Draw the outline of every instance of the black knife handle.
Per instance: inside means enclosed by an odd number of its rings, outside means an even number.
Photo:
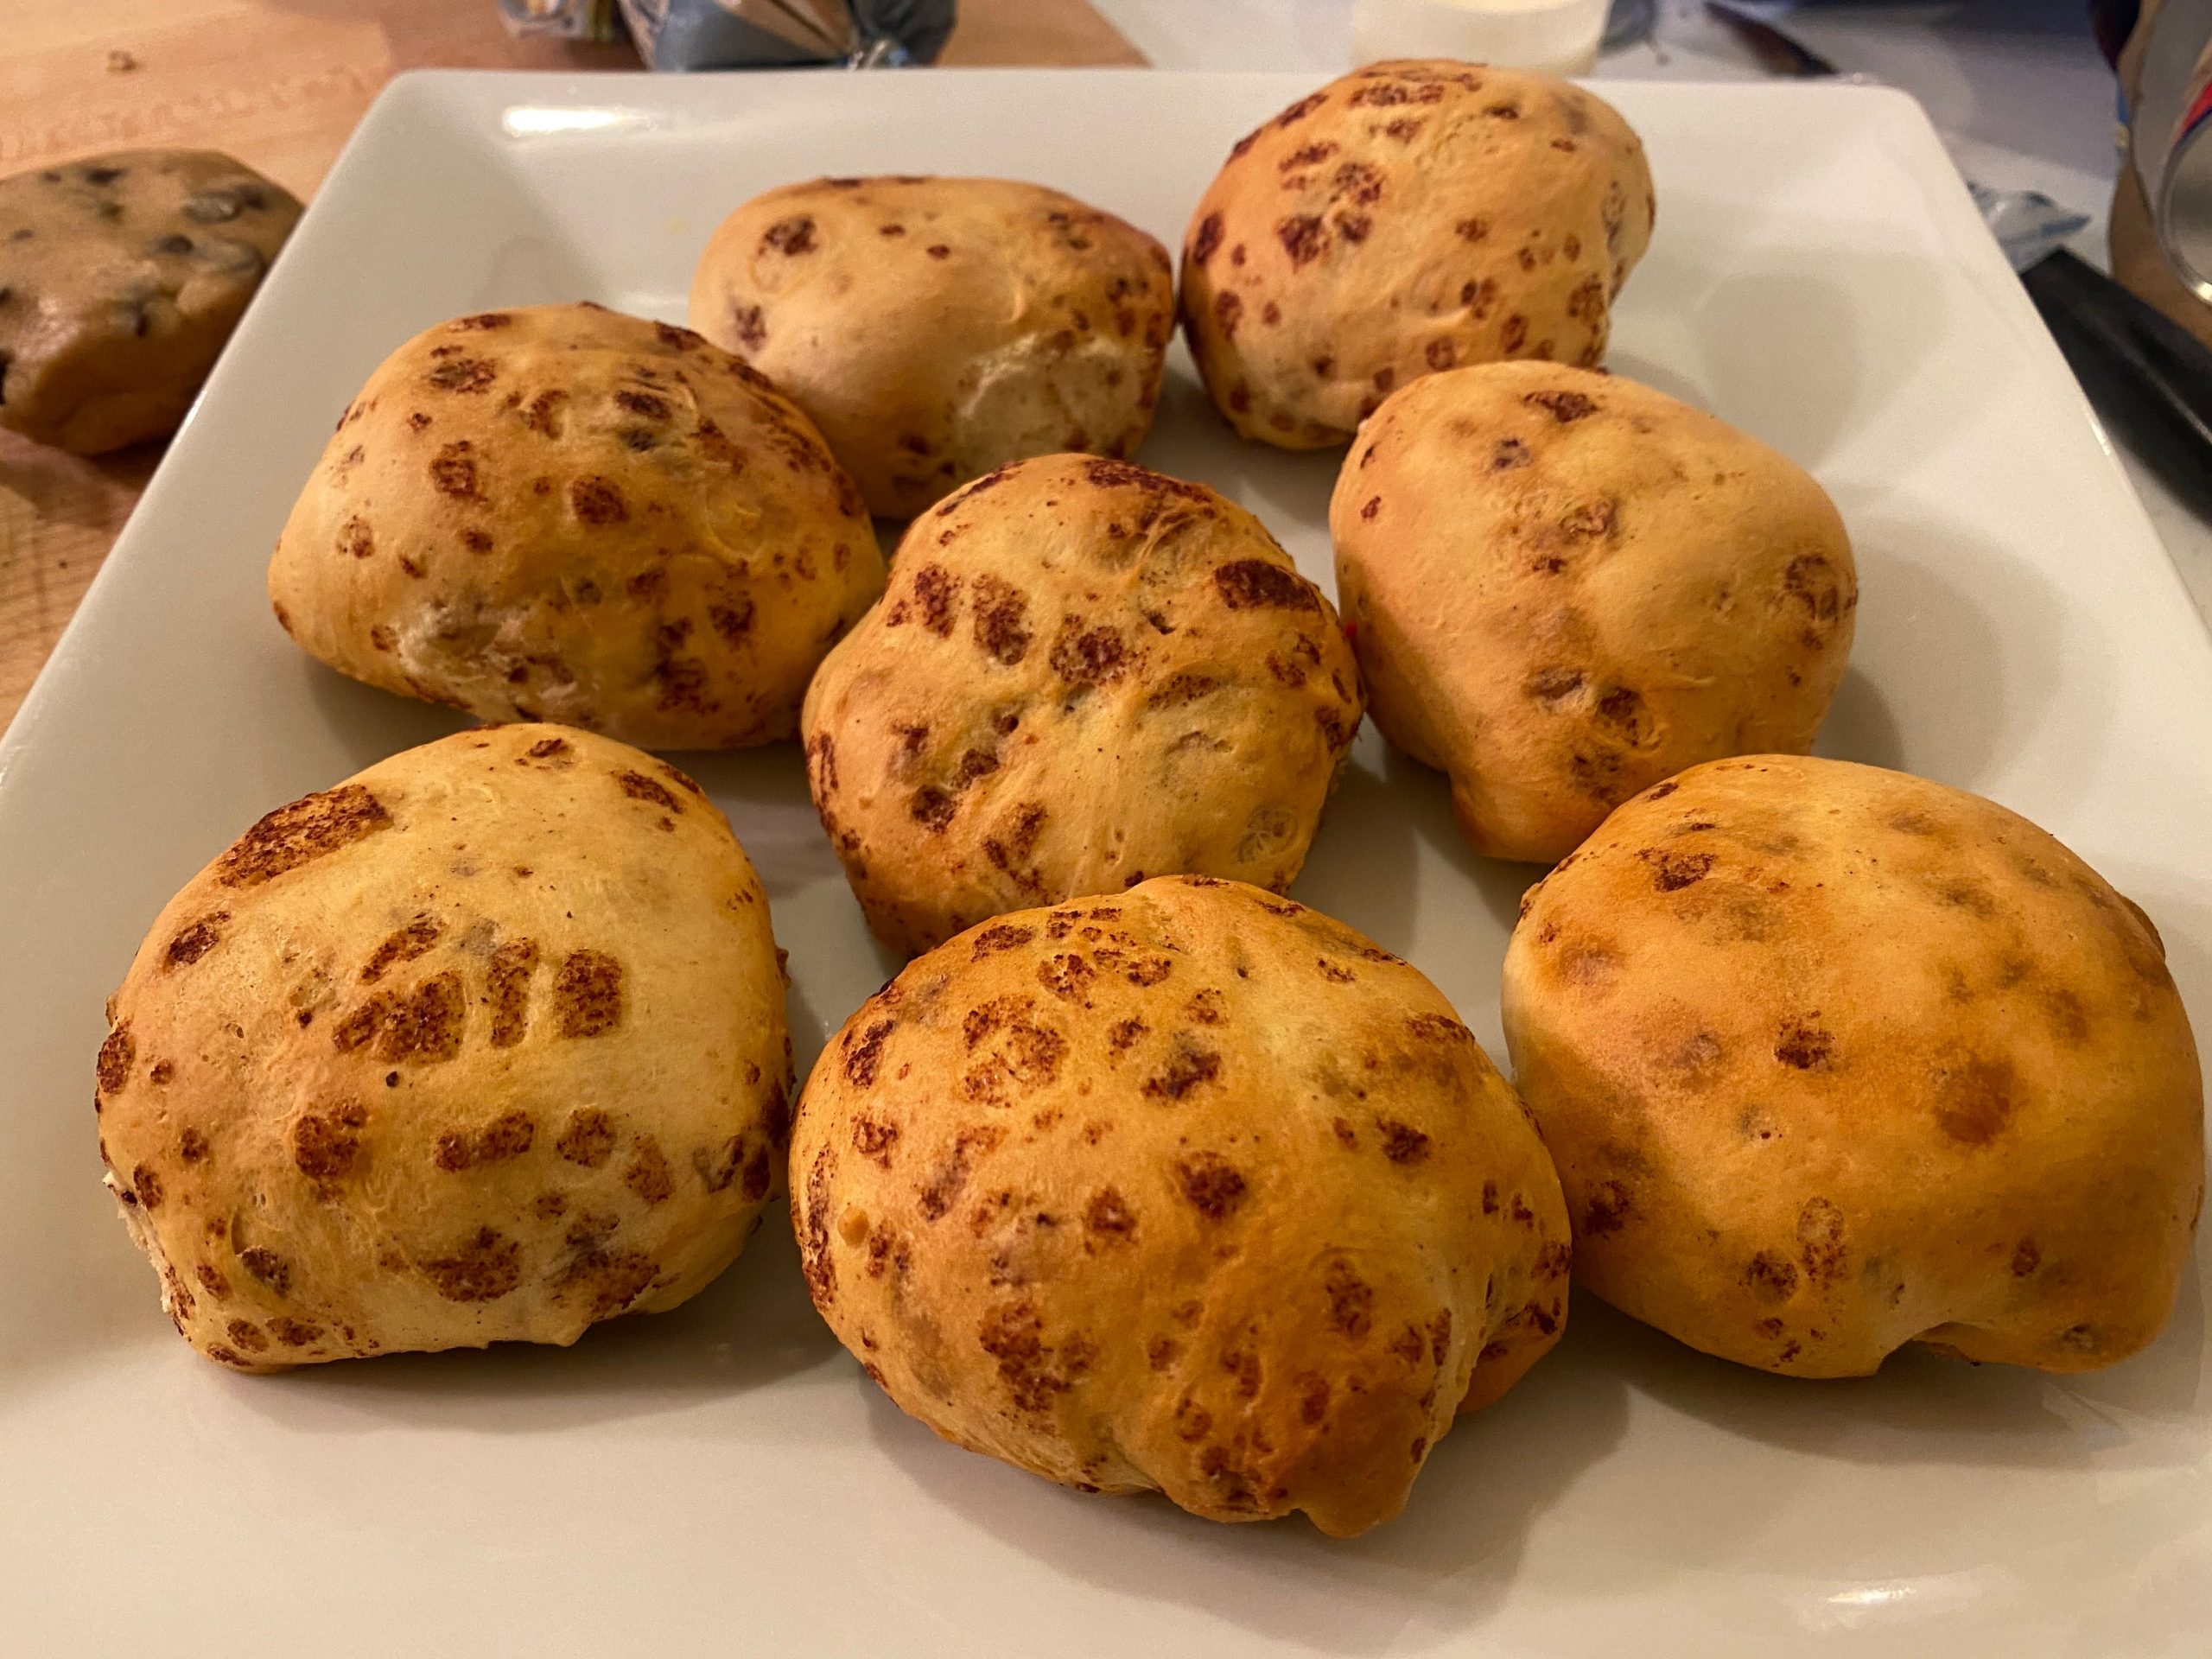
[[[2117,434],[2200,516],[2212,521],[2212,352],[2177,323],[2111,278],[2062,248],[2022,273],[2023,283],[2094,406]]]

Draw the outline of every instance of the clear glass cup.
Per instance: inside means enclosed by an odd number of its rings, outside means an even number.
[[[1354,59],[1357,64],[1393,58],[1449,57],[1571,75],[1586,73],[1595,63],[1608,12],[1608,0],[1355,0],[1353,13]]]

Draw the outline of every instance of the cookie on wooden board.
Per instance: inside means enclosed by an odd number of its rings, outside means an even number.
[[[149,149],[111,153],[0,178],[0,424],[75,454],[98,454],[168,435],[181,421],[302,210],[290,194],[229,157],[213,151]]]

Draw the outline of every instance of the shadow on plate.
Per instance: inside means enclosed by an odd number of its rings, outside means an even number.
[[[1500,861],[1475,854],[1461,836],[1451,810],[1449,785],[1444,775],[1402,755],[1370,728],[1363,731],[1326,809],[1304,869],[1292,889],[1293,897],[1348,924],[1402,955],[1408,949],[1421,903],[1420,849],[1426,849],[1474,888],[1491,916],[1510,931],[1517,918],[1521,897],[1546,871],[1541,866]]]
[[[505,306],[549,304],[600,298],[602,283],[599,276],[579,259],[572,247],[556,232],[517,236],[500,243],[492,253],[489,269],[472,292],[470,310]]]
[[[1698,1352],[1579,1293],[1573,1314],[1585,1337],[1584,1357],[1637,1392],[1716,1429],[1802,1455],[1859,1465],[2106,1470],[2126,1466],[2133,1438],[2124,1415],[2181,1420],[2190,1416],[2204,1358],[2202,1297],[2193,1282],[2185,1284],[2173,1324],[2151,1349],[2107,1372],[2063,1377],[2005,1365],[1972,1365],[1909,1345],[1891,1355],[1874,1377],[1819,1381],[1779,1377]],[[1771,1481],[1770,1463],[1715,1459],[1703,1478],[1712,1483]],[[1758,1506],[1766,1495],[1748,1486],[1738,1495],[1708,1489],[1708,1504]],[[2169,1461],[2171,1446],[2148,1454]]]
[[[459,710],[389,692],[348,677],[301,652],[298,660],[305,693],[318,718],[317,726],[344,756],[346,768],[308,786],[317,789],[332,787],[346,777],[400,753],[480,723]],[[264,810],[283,804],[271,799]]]
[[[1342,448],[1294,452],[1239,437],[1211,404],[1179,341],[1172,351],[1152,431],[1136,457],[1141,463],[1207,484],[1255,513],[1297,561],[1302,571],[1333,598],[1336,591],[1326,523],[1329,500],[1344,453]]]
[[[1440,1645],[1484,1621],[1513,1586],[1529,1533],[1589,1467],[1618,1443],[1627,1427],[1627,1393],[1619,1379],[1564,1358],[1573,1325],[1560,1349],[1496,1406],[1461,1419],[1431,1453],[1403,1514],[1353,1541],[1330,1541],[1301,1517],[1230,1527],[1189,1516],[1155,1494],[1112,1497],[1079,1494],[943,1442],[879,1394],[869,1415],[878,1445],[922,1490],[976,1528],[1066,1576],[1134,1598],[1174,1600],[1258,1636],[1332,1653],[1364,1654]]]
[[[1817,751],[1821,755],[1895,770],[1904,768],[1904,738],[1890,705],[1877,685],[1863,669],[1854,666],[1847,670],[1827,712],[1819,734]]]
[[[304,1433],[358,1431],[365,1420],[501,1433],[560,1433],[594,1424],[643,1417],[763,1387],[831,1362],[841,1351],[808,1300],[784,1205],[772,1198],[761,1228],[736,1263],[698,1296],[669,1313],[622,1317],[593,1327],[569,1350],[506,1342],[482,1351],[391,1355],[367,1361],[308,1367],[272,1377],[236,1379],[236,1398],[288,1428]]]
[[[1677,251],[1703,245],[1676,220],[1698,218],[1703,206],[1692,198],[1663,216],[1662,256],[1641,283],[1633,276],[1626,291],[1631,307],[1657,306],[1684,327],[1675,357],[1694,366],[1685,375],[1631,349],[1615,349],[1607,357],[1606,367],[1713,413],[1816,472],[1847,435],[1878,423],[1912,380],[1932,371],[1947,321],[1942,269],[1926,259],[1849,245],[1743,248],[1738,232],[1725,269],[1676,262]]]
[[[1888,518],[1878,501],[1863,504],[1847,498],[1840,502],[1853,538],[1861,597],[1852,664],[1815,752],[1910,771],[1964,788],[2008,769],[2029,746],[2061,753],[2088,739],[2101,720],[2093,698],[2076,694],[2057,701],[2067,624],[2062,598],[2033,568],[1956,525]]]

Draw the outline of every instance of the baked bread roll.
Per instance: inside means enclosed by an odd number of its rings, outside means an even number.
[[[857,1011],[817,1060],[802,1099],[791,1162],[794,1220],[815,1306],[893,1401],[950,1440],[1084,1491],[1154,1491],[1210,1520],[1256,1520],[1303,1510],[1325,1533],[1349,1536],[1398,1512],[1427,1452],[1462,1410],[1494,1402],[1556,1340],[1567,1313],[1567,1227],[1551,1161],[1517,1101],[1445,999],[1420,973],[1338,922],[1240,883],[1154,878],[1125,894],[1001,918],[920,958]]]
[[[878,515],[911,518],[957,486],[1006,462],[1065,449],[1119,457],[1135,450],[1149,429],[1173,319],[1173,274],[1166,249],[1141,230],[1065,194],[1032,184],[982,178],[880,177],[822,180],[775,188],[742,205],[719,226],[702,255],[690,292],[691,325],[770,376],[813,418]]]
[[[143,149],[115,152],[0,178],[0,425],[76,454],[99,454],[169,434],[177,427],[302,210],[293,195],[226,156],[207,150]]]
[[[1855,564],[1841,519],[1819,484],[1783,456],[1719,421],[1637,383],[1552,364],[1497,364],[1430,377],[1394,396],[1363,429],[1342,469],[1329,510],[1339,591],[1378,727],[1402,751],[1450,774],[1455,817],[1476,850],[1494,857],[1551,862],[1570,852],[1622,801],[1687,766],[1729,754],[1808,749],[1846,670],[1858,600]]]
[[[760,375],[690,332],[582,303],[485,312],[428,329],[385,359],[349,408],[287,523],[268,573],[276,618],[309,652],[342,672],[385,690],[451,704],[486,720],[554,720],[655,748],[734,747],[791,736],[805,683],[828,646],[882,590],[883,564],[859,494],[804,416]]]
[[[2202,1091],[2194,1040],[2156,932],[2145,916],[2053,837],[1994,804],[1915,777],[1837,761],[1764,755],[1700,766],[1632,800],[1529,895],[1505,960],[1503,1014],[1517,1080],[1557,1160],[1576,1227],[1576,1276],[1605,1300],[1701,1351],[1785,1375],[1862,1376],[1912,1340],[1965,1357],[2068,1373],[2112,1364],[2149,1344],[2169,1316],[2204,1192]]]
[[[1342,443],[1393,389],[1452,365],[1521,357],[1595,365],[1605,352],[1611,301],[1647,246],[1654,219],[1653,188],[1640,142],[1612,107],[1585,90],[1539,73],[1440,60],[1372,64],[1302,99],[1237,144],[1195,210],[1183,245],[1181,303],[1185,331],[1211,398],[1238,434],[1295,450]]]
[[[871,926],[886,944],[911,954],[999,912],[1126,887],[1153,874],[1196,871],[1281,890],[1297,875],[1362,712],[1357,672],[1332,607],[1253,518],[1210,489],[1118,461],[1065,454],[1022,462],[988,475],[913,524],[900,546],[887,598],[830,655],[808,692],[803,722],[813,799]]]
[[[724,1269],[753,1230],[782,1162],[790,1062],[782,980],[762,887],[721,816],[677,769],[613,741],[542,725],[470,730],[404,753],[267,815],[162,910],[113,999],[97,1077],[100,1149],[124,1219],[161,1275],[165,1308],[196,1351],[240,1370],[514,1340],[569,1344],[596,1320],[676,1307]]]

